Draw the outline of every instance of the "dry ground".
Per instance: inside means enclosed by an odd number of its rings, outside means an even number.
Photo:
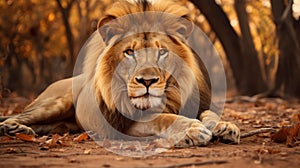
[[[263,133],[246,138],[241,139],[241,143],[236,145],[217,143],[212,143],[205,147],[196,147],[184,149],[171,149],[159,154],[146,157],[130,157],[116,154],[108,151],[90,139],[82,142],[73,141],[67,145],[63,143],[52,146],[49,149],[41,147],[40,143],[34,142],[25,142],[19,139],[10,139],[7,137],[0,137],[0,167],[84,167],[155,167],[159,168],[172,167],[229,167],[233,168],[248,167],[267,167],[283,167],[287,168],[300,166],[300,146],[298,142],[295,142],[293,147],[289,147],[285,144],[279,144],[271,141],[270,133]],[[223,119],[236,123],[241,129],[243,133],[256,129],[263,128],[274,128],[278,130],[283,126],[293,125],[298,122],[300,111],[300,106],[299,102],[290,102],[279,99],[266,99],[254,100],[247,98],[237,98],[229,101],[226,105],[223,116]],[[0,113],[3,115],[8,115],[20,112],[27,100],[16,97],[12,97],[1,102]],[[138,150],[133,147],[119,147],[124,149],[124,153]],[[71,139],[78,135],[68,135]],[[111,143],[105,146],[113,146]]]

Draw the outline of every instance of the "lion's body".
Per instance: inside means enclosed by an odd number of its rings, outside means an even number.
[[[6,120],[0,126],[0,133],[13,133],[17,132],[34,133],[44,133],[53,130],[53,126],[66,128],[76,131],[80,129],[91,130],[98,133],[103,137],[112,138],[116,136],[116,131],[122,133],[133,136],[149,136],[153,135],[168,138],[179,137],[192,140],[190,144],[185,140],[186,145],[196,145],[207,144],[213,134],[238,143],[240,134],[239,129],[233,124],[219,121],[219,116],[210,110],[211,100],[211,91],[208,76],[204,66],[183,39],[189,35],[192,29],[186,20],[177,20],[182,17],[186,18],[189,14],[187,9],[173,2],[163,1],[159,4],[152,4],[146,1],[134,3],[123,1],[116,4],[107,12],[107,16],[99,23],[99,31],[103,39],[99,41],[92,53],[86,55],[82,75],[56,82],[50,86],[32,103],[26,108],[24,113]],[[189,113],[191,106],[196,109],[196,113]],[[153,27],[152,23],[157,23],[157,18],[160,24]],[[162,12],[172,14],[171,16],[162,14]],[[181,140],[177,139],[180,145]]]

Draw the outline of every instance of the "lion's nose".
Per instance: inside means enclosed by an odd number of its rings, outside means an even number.
[[[159,78],[154,78],[146,79],[141,77],[137,77],[135,78],[136,82],[137,82],[144,85],[145,87],[149,87],[153,84],[158,82],[159,80]]]

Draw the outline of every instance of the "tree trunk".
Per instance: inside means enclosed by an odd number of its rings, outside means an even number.
[[[23,87],[20,87],[20,83],[23,81],[23,77],[21,72],[20,74],[20,66],[24,60],[20,60],[23,58],[20,58],[18,54],[15,51],[15,46],[12,41],[8,44],[7,48],[8,50],[6,64],[7,67],[9,72],[7,73],[9,74],[8,79],[8,87],[13,91],[22,92]],[[34,72],[32,72],[33,77],[34,76]]]
[[[72,75],[74,64],[75,66],[76,57],[74,53],[74,40],[70,24],[69,22],[70,12],[72,6],[75,1],[76,0],[71,0],[65,8],[62,5],[61,0],[56,0],[57,3],[59,8],[62,15],[63,22],[65,29],[68,46],[68,50],[70,55],[69,57],[69,61],[67,63],[67,68],[66,75]]]
[[[291,8],[292,4],[292,0],[289,0],[289,2],[287,5],[284,0],[271,0],[272,10],[273,15],[276,26],[277,35],[279,39],[279,52],[280,50],[279,64],[277,70],[276,77],[275,86],[272,91],[273,93],[281,91],[281,88],[283,88],[283,92],[285,96],[292,97],[296,97],[300,98],[300,57],[300,47],[299,49],[300,41],[299,36],[300,32],[299,27],[299,21],[296,21],[292,16],[292,12]]]
[[[263,91],[265,85],[261,76],[260,66],[257,61],[257,55],[249,55],[251,54],[243,55],[249,51],[246,49],[247,45],[252,45],[247,43],[242,43],[245,44],[244,53],[241,45],[241,41],[239,37],[230,24],[230,22],[227,16],[220,6],[216,4],[215,0],[191,0],[200,10],[204,14],[208,21],[212,29],[213,29],[221,43],[225,51],[233,73],[235,80],[236,86],[240,94],[253,95],[259,93]],[[249,36],[244,39],[248,40]],[[255,79],[252,78],[255,77]]]
[[[234,6],[237,14],[239,25],[241,32],[240,42],[242,59],[244,68],[243,73],[243,74],[247,79],[240,82],[248,82],[244,84],[241,85],[246,86],[247,86],[247,90],[252,90],[256,92],[248,92],[250,93],[261,92],[266,90],[267,88],[265,82],[263,78],[263,73],[261,64],[258,57],[258,54],[255,48],[253,41],[253,37],[252,37],[250,28],[249,23],[248,15],[246,11],[246,1],[244,0],[235,0],[235,2]]]

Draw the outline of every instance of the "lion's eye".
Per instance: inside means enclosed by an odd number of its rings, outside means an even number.
[[[163,48],[159,50],[159,56],[162,57],[167,56],[169,52],[167,49]]]
[[[126,49],[124,52],[124,55],[127,57],[134,57],[134,50],[130,49]]]

